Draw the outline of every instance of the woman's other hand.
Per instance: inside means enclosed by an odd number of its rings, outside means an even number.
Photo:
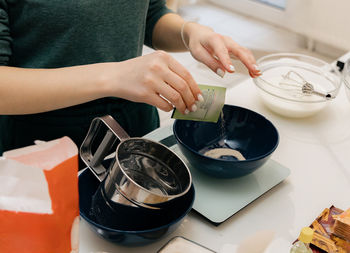
[[[228,36],[224,36],[214,32],[211,28],[192,22],[185,22],[182,28],[182,34],[185,45],[186,45],[195,59],[203,63],[220,76],[223,77],[226,71],[233,73],[235,69],[232,63],[231,58],[239,59],[247,68],[251,77],[254,78],[260,75],[261,73],[256,64],[255,58],[250,50],[239,45]]]

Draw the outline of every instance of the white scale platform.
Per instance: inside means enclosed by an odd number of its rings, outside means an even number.
[[[172,125],[163,128],[159,128],[143,137],[156,141],[159,141],[169,147],[185,161],[189,168],[193,178],[193,182],[196,194],[193,209],[202,215],[217,226],[262,195],[283,181],[290,174],[290,170],[277,162],[271,159],[260,168],[251,174],[243,177],[231,179],[222,179],[211,177],[199,171],[191,166],[181,152],[177,144],[173,140],[167,142],[173,134]]]

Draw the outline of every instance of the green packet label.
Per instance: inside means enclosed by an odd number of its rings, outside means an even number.
[[[196,104],[198,109],[195,112],[191,112],[187,114],[183,114],[175,108],[171,118],[185,120],[201,121],[212,122],[216,123],[218,120],[225,102],[226,88],[224,87],[214,86],[202,85],[198,85],[202,92],[203,97],[205,101],[199,102],[198,100]]]

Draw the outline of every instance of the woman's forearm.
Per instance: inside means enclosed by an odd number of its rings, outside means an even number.
[[[194,105],[200,94],[200,90],[190,74],[186,69],[168,54],[163,51],[158,51],[150,54],[119,62],[109,62],[54,69],[29,69],[1,66],[0,71],[0,115],[28,114],[44,112],[67,107],[106,97],[117,97],[136,102],[147,103],[166,111],[172,110],[174,106],[184,113],[195,108]]]
[[[173,13],[168,13],[160,18],[156,24],[154,28],[152,37],[153,45],[156,49],[160,49],[174,52],[179,51],[183,51],[187,50],[182,40],[180,32],[182,25],[185,21],[178,15]]]
[[[97,64],[88,65],[55,69],[29,69],[1,66],[0,69],[0,114],[4,115],[9,114],[23,114],[38,113],[62,108],[79,104],[103,97],[105,97],[103,77],[98,73],[103,73],[98,69],[104,67]]]

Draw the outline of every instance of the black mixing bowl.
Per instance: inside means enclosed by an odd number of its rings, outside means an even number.
[[[223,110],[223,115],[217,123],[203,122],[183,120],[175,120],[173,128],[174,135],[182,152],[193,167],[212,176],[222,178],[231,178],[243,176],[251,173],[263,165],[269,159],[271,155],[278,146],[279,138],[278,132],[272,123],[263,116],[253,111],[241,107],[230,105],[224,105]],[[239,160],[234,156],[228,154],[214,158],[204,154],[211,150],[222,150],[222,148],[235,150],[242,154],[245,160]]]
[[[181,222],[191,209],[194,201],[195,193],[193,185],[185,195],[173,200],[169,202],[163,210],[157,210],[153,213],[143,208],[129,206],[121,204],[115,204],[112,211],[106,207],[102,189],[98,180],[89,169],[85,169],[79,176],[79,197],[80,215],[90,226],[97,234],[108,240],[119,244],[136,246],[151,243],[172,232],[181,224]],[[93,209],[93,204],[100,206],[97,210],[95,205]]]

